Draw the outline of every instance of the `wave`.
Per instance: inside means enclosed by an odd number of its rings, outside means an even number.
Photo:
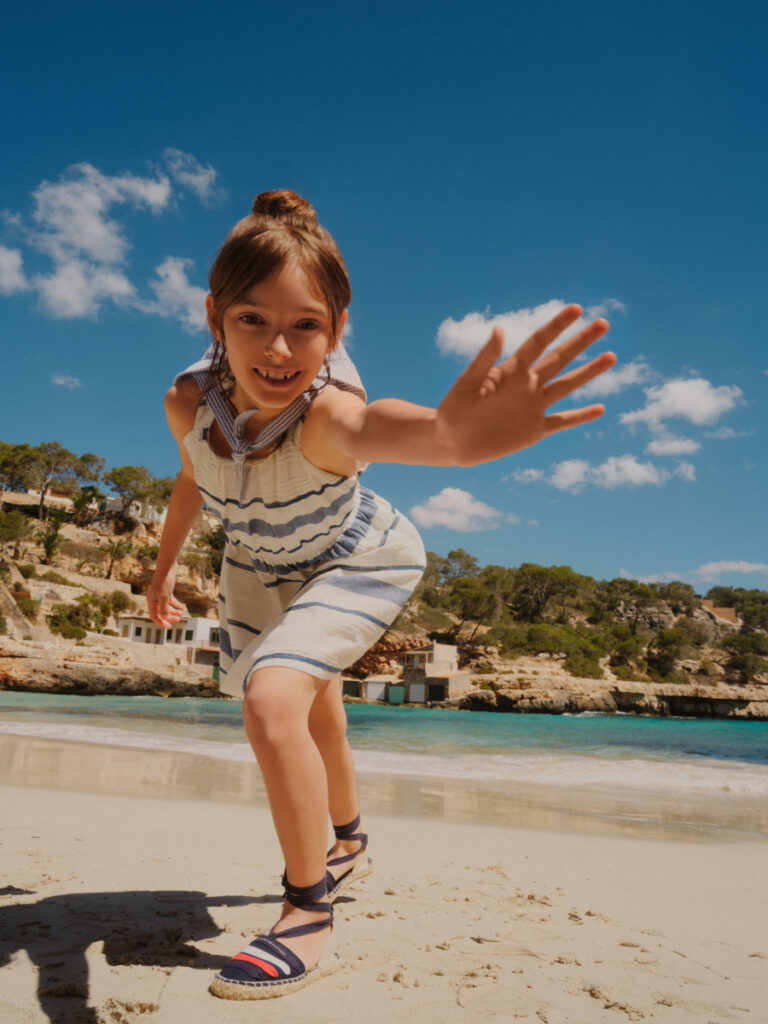
[[[614,758],[569,754],[516,753],[512,754],[459,753],[446,756],[367,749],[355,749],[357,771],[367,774],[381,774],[461,780],[470,784],[523,783],[565,787],[569,786],[650,790],[665,792],[722,793],[745,797],[768,797],[768,767],[741,762],[690,758],[645,759],[641,757]],[[103,727],[25,722],[0,722],[0,732],[42,739],[169,751],[227,761],[252,763],[254,759],[248,743],[177,737],[161,733],[146,733]]]

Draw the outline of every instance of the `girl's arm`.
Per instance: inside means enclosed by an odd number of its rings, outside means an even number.
[[[586,423],[602,415],[604,406],[595,405],[548,415],[547,410],[552,405],[615,364],[615,356],[609,352],[558,377],[561,371],[610,328],[601,318],[544,355],[546,348],[582,314],[580,306],[570,305],[531,336],[512,356],[497,365],[503,346],[503,331],[496,326],[487,344],[458,379],[436,410],[394,399],[378,400],[366,406],[353,396],[335,391],[315,399],[302,438],[302,447],[310,461],[317,462],[330,448],[362,462],[394,462],[409,464],[469,466],[497,459],[532,445],[550,433]]]
[[[170,428],[179,445],[182,467],[175,484],[168,506],[153,579],[147,595],[148,611],[152,619],[167,628],[182,617],[184,607],[173,595],[176,576],[176,562],[188,534],[203,504],[203,499],[195,483],[192,462],[182,440],[193,426],[201,391],[194,382],[186,382],[171,388],[166,396],[165,409]]]

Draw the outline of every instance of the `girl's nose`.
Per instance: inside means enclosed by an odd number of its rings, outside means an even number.
[[[267,352],[275,358],[284,359],[291,356],[291,350],[285,337],[281,332],[273,337],[268,347]]]

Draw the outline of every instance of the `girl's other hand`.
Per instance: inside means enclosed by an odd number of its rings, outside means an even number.
[[[162,626],[168,628],[181,619],[185,611],[184,607],[175,597],[173,593],[176,576],[176,565],[166,574],[159,577],[156,572],[147,594],[147,603],[149,616],[156,622]]]
[[[605,412],[604,406],[597,404],[547,415],[549,407],[616,364],[616,356],[609,351],[587,363],[558,376],[577,356],[606,333],[610,325],[603,319],[595,320],[575,335],[544,354],[553,341],[582,314],[579,305],[569,305],[530,337],[512,356],[497,364],[503,348],[503,330],[495,326],[488,342],[457,380],[437,410],[437,434],[455,455],[458,465],[473,465],[493,460],[530,446],[549,434],[593,421]]]

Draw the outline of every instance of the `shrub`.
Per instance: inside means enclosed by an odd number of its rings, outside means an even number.
[[[62,585],[70,585],[70,581],[54,570],[49,570],[39,578],[44,581]]]
[[[32,622],[36,621],[40,607],[37,601],[34,600],[28,592],[20,591],[14,593],[14,598],[19,609],[26,618]]]
[[[6,620],[4,616],[0,610],[0,634],[4,636],[7,632],[7,625]]]
[[[106,628],[101,631],[102,635],[113,636],[117,637],[120,634],[115,630],[110,629]]]
[[[51,630],[66,639],[83,640],[87,634],[85,629],[81,626],[73,623],[65,622],[55,627],[51,625]]]
[[[26,579],[35,578],[37,567],[33,564],[17,565],[18,570],[25,580]]]
[[[611,665],[611,668],[617,679],[625,681],[649,682],[648,678],[640,674],[627,665],[621,664]]]
[[[574,676],[598,679],[604,678],[604,672],[598,661],[580,652],[574,652],[569,654],[564,663],[564,667]]]
[[[144,544],[138,548],[136,553],[138,558],[142,564],[147,565],[155,562],[159,552],[159,546],[156,544]]]
[[[123,590],[114,590],[110,595],[109,600],[113,613],[118,614],[125,611],[134,606],[134,603]]]

